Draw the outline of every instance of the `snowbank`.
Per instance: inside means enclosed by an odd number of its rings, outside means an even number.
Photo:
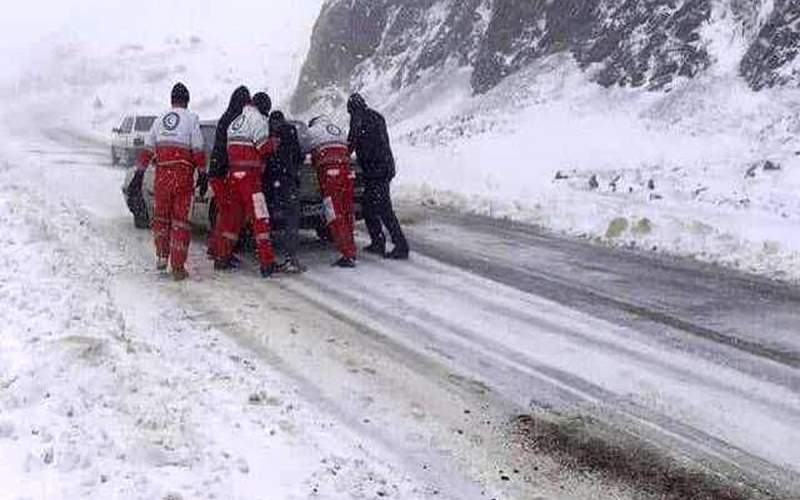
[[[529,222],[560,233],[597,240],[604,243],[667,252],[718,263],[780,279],[797,280],[800,276],[800,160],[796,155],[800,92],[792,89],[753,92],[735,75],[711,75],[683,83],[669,94],[603,88],[591,83],[569,58],[555,56],[510,79],[485,96],[470,97],[466,77],[433,77],[423,83],[425,89],[405,89],[404,93],[420,96],[431,105],[422,108],[415,99],[380,94],[380,89],[366,89],[372,103],[380,103],[390,116],[400,168],[397,190],[404,199]]]

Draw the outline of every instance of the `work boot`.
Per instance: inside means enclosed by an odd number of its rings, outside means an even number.
[[[217,271],[233,271],[239,268],[240,262],[238,258],[232,257],[225,260],[216,260],[214,264],[214,269]]]
[[[347,257],[342,257],[331,265],[335,267],[344,268],[349,268],[351,269],[356,267],[356,263],[355,259]]]
[[[409,260],[409,249],[403,248],[395,247],[392,251],[385,255],[385,258],[395,260]]]
[[[363,248],[364,252],[372,254],[381,256],[381,257],[385,256],[386,251],[385,250],[385,246],[386,246],[385,242],[373,242],[368,246]]]
[[[260,270],[261,277],[265,279],[271,278],[275,273],[277,270],[277,266],[274,264],[273,264],[266,266],[262,266]]]
[[[157,257],[157,263],[156,267],[159,272],[163,272],[167,270],[168,266],[168,258]]]
[[[278,266],[278,271],[283,273],[290,274],[301,274],[307,271],[307,268],[300,263],[296,258],[288,258]]]
[[[189,276],[188,272],[183,268],[172,269],[172,274],[173,280],[177,282],[181,282],[187,279]]]

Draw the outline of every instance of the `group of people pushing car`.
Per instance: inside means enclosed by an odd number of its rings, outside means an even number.
[[[263,92],[252,95],[244,85],[234,91],[227,109],[218,122],[210,162],[206,158],[199,118],[188,110],[190,95],[185,85],[178,83],[171,90],[171,108],[154,123],[137,162],[137,175],[140,180],[148,166],[155,165],[155,206],[152,226],[154,235],[158,269],[165,272],[169,269],[177,282],[187,279],[186,263],[191,236],[190,214],[196,187],[204,194],[211,185],[218,213],[209,237],[208,253],[219,271],[235,269],[239,262],[234,253],[244,225],[250,227],[254,238],[262,277],[269,278],[277,272],[296,273],[305,271],[297,256],[300,219],[299,169],[308,153],[318,176],[324,204],[324,217],[341,257],[333,265],[344,268],[356,267],[357,250],[354,239],[354,173],[349,162],[354,152],[361,164],[364,186],[363,215],[372,242],[364,251],[393,259],[408,259],[409,247],[393,209],[390,194],[390,183],[396,172],[384,117],[368,106],[360,94],[351,95],[346,106],[351,117],[349,134],[345,136],[341,128],[322,115],[309,121],[307,134],[300,138],[295,127],[278,111],[272,111],[270,97]],[[269,213],[279,209],[285,218],[282,246],[287,258],[278,264],[273,245]],[[395,247],[388,254],[384,226]]]

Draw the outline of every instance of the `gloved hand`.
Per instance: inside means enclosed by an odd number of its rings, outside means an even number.
[[[208,192],[209,186],[209,180],[208,175],[204,172],[200,172],[198,176],[196,187],[199,189],[199,195],[201,199],[205,199]]]

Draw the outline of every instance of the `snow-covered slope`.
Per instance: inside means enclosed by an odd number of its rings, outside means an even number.
[[[285,3],[259,5],[240,0],[228,2],[223,9],[181,1],[168,3],[145,0],[126,19],[124,27],[148,27],[121,29],[114,6],[93,0],[78,8],[63,29],[10,51],[11,56],[24,59],[21,68],[0,77],[0,98],[18,103],[51,107],[53,121],[67,121],[74,127],[107,139],[110,130],[126,112],[158,113],[168,106],[170,88],[177,81],[185,81],[192,94],[191,108],[203,118],[217,118],[223,111],[234,88],[244,83],[254,90],[268,90],[277,106],[287,102],[294,88],[309,42],[309,35],[322,0],[298,0],[289,7]]]
[[[651,2],[612,0],[585,2],[452,2],[448,0],[407,2],[327,2],[318,21],[293,104],[297,108],[341,114],[342,97],[357,89],[388,116],[400,161],[399,190],[407,199],[533,222],[557,231],[618,244],[687,255],[781,278],[800,279],[800,241],[795,237],[800,221],[800,162],[796,159],[800,95],[794,85],[797,48],[796,4],[785,1],[696,0]],[[349,29],[367,19],[381,27],[363,31]]]
[[[552,54],[567,54],[596,82],[604,86],[620,86],[658,90],[671,89],[682,80],[712,71],[719,62],[712,51],[708,27],[726,26],[727,35],[739,38],[748,50],[734,55],[740,72],[754,89],[797,81],[794,63],[798,47],[798,5],[789,0],[576,0],[519,2],[510,0],[452,0],[376,1],[328,0],[316,25],[312,44],[294,100],[295,109],[304,110],[321,101],[338,100],[338,91],[373,85],[377,79],[384,87],[396,90],[418,83],[427,73],[455,66],[471,70],[470,85],[476,93],[486,92],[511,75]]]

